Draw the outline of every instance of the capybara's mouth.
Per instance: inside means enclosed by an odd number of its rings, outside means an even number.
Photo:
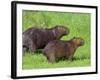
[[[67,31],[62,35],[68,35],[70,33]]]
[[[62,34],[65,35],[67,35],[67,33]]]
[[[68,30],[67,28],[66,35],[68,35],[70,31],[69,32],[69,28]]]

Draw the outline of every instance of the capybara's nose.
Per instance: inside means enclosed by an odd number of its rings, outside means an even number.
[[[83,39],[81,42],[81,45],[84,45],[85,43]]]
[[[68,28],[67,27],[66,34],[67,36],[69,33],[70,32]]]
[[[71,33],[70,32],[69,27],[67,30],[67,34]]]

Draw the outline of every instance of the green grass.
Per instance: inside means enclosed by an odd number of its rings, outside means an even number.
[[[31,69],[36,68],[34,69],[41,68],[55,68],[68,67],[78,67],[89,66],[90,65],[89,62],[90,64],[90,59],[86,58],[82,58],[81,56],[81,58],[77,57],[72,60],[74,61],[62,60],[58,61],[60,62],[53,63],[49,63],[45,57],[41,54],[33,54],[35,55],[30,54],[26,54],[23,59],[23,69]]]
[[[74,36],[77,37],[82,37],[85,41],[85,45],[77,49],[76,53],[75,51],[74,60],[71,62],[72,61],[62,60],[56,63],[50,63],[46,60],[45,56],[43,56],[41,52],[39,54],[35,53],[34,55],[32,54],[26,53],[23,57],[23,62],[22,60],[23,64],[23,69],[42,68],[52,68],[57,67],[55,68],[60,67],[74,67],[89,66],[91,65],[90,56],[91,56],[90,47],[91,46],[90,41],[91,43],[90,37],[91,34],[90,29],[91,24],[90,26],[91,15],[88,13],[76,13],[60,12],[50,12],[42,11],[44,12],[38,11],[31,11],[23,10],[22,18],[23,20],[22,19],[23,25],[22,24],[23,28],[23,32],[24,31],[33,26],[34,27],[50,28],[55,26],[56,25],[62,25],[67,26],[70,30],[70,34],[61,38],[63,40],[68,40],[74,37]]]

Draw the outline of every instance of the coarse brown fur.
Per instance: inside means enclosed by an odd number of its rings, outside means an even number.
[[[51,41],[47,44],[43,50],[44,55],[46,56],[48,61],[50,62],[54,62],[58,59],[63,58],[67,59],[72,60],[73,56],[75,52],[78,47],[83,45],[84,44],[84,40],[80,38],[76,37],[74,37],[74,38],[68,41],[56,40]]]
[[[48,42],[50,41],[59,39],[63,36],[69,33],[69,29],[68,28],[61,25],[58,25],[53,28],[49,29],[45,29],[41,28],[42,29],[38,28],[34,28],[36,27],[32,28],[34,27],[28,29],[24,32],[23,33],[22,40],[23,38],[23,51],[29,51],[33,52],[37,49],[43,49]]]

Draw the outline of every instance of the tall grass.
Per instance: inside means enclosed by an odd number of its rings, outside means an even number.
[[[24,55],[23,58],[23,69],[41,68],[46,68],[63,67],[68,67],[85,66],[89,66],[91,64],[90,59],[91,54],[90,49],[91,44],[89,43],[91,42],[90,37],[91,32],[90,31],[91,29],[90,28],[91,24],[90,26],[91,15],[88,13],[77,13],[61,12],[54,12],[38,11],[31,11],[23,10],[22,17],[23,21],[22,19],[23,25],[22,24],[23,28],[23,32],[24,31],[31,27],[48,28],[54,27],[56,25],[62,25],[67,26],[70,30],[70,34],[61,38],[61,40],[68,40],[74,37],[80,37],[84,39],[85,41],[85,45],[77,49],[77,51],[75,53],[74,57],[75,59],[71,62],[66,60],[64,61],[60,61],[56,63],[53,64],[49,63],[48,62],[45,57],[44,55],[43,57],[42,53],[39,54],[35,53],[34,55],[26,53],[25,57]]]

